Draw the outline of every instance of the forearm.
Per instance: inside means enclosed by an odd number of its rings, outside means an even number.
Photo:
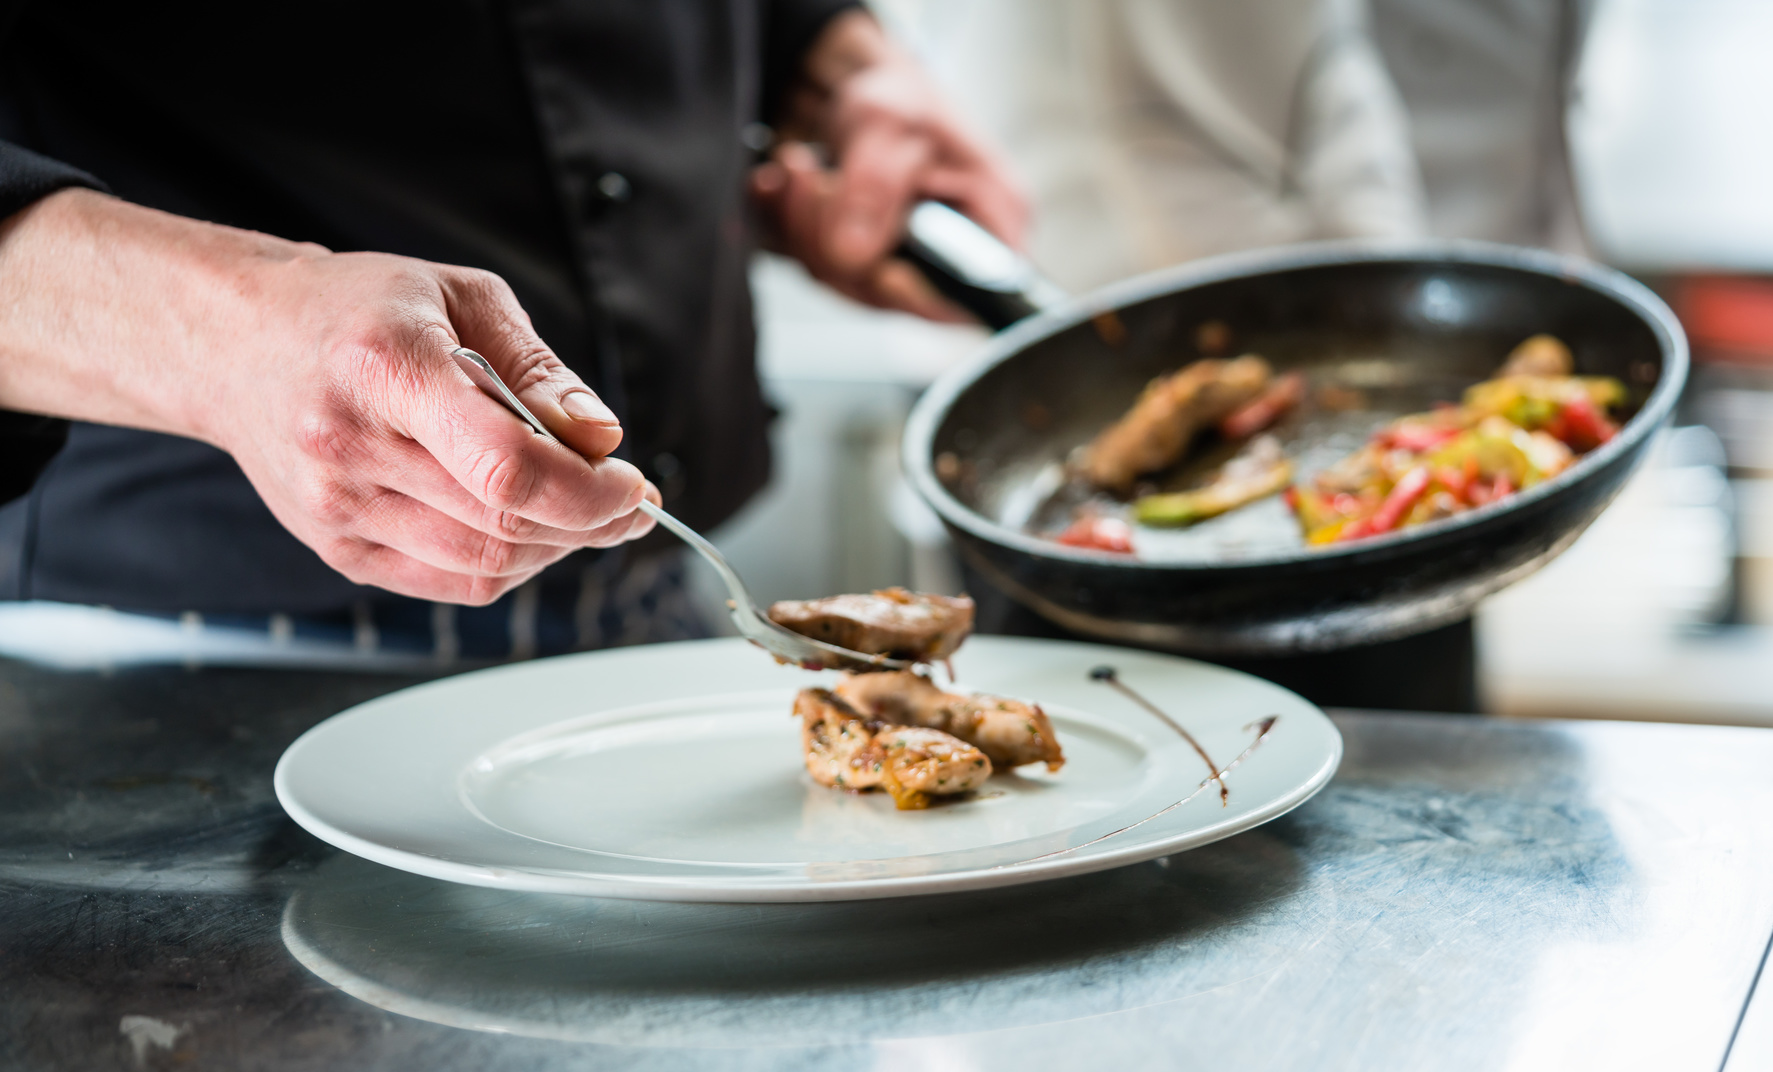
[[[220,359],[250,359],[256,292],[264,291],[260,275],[319,249],[270,237],[195,221],[140,207],[91,190],[67,189],[45,198],[0,223],[0,408],[136,427],[218,441],[212,417],[217,400],[204,374]]]
[[[485,603],[578,546],[607,546],[644,533],[652,522],[634,508],[649,488],[634,467],[606,456],[622,439],[618,420],[543,343],[504,282],[485,272],[383,254],[344,253],[182,218],[77,189],[48,196],[0,226],[0,407],[201,438],[231,453],[275,517],[351,579],[429,598]],[[536,436],[474,387],[450,356],[459,344],[481,352],[566,446]]]

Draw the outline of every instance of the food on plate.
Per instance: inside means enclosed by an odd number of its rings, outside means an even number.
[[[879,788],[887,791],[901,811],[928,807],[933,797],[958,795],[978,789],[992,773],[992,762],[983,750],[938,729],[894,724],[866,717],[830,690],[809,688],[796,695],[795,712],[802,720],[802,742],[807,770],[823,786],[859,791]]]
[[[910,592],[895,586],[868,594],[849,594],[803,601],[782,601],[772,604],[768,612],[770,620],[796,633],[862,653],[914,661],[934,661],[949,657],[971,632],[975,610],[973,599]]]
[[[957,795],[977,790],[992,773],[991,763],[983,751],[948,734],[929,728],[886,725],[875,731],[873,746],[881,757],[881,785],[891,796],[899,810],[927,809],[933,797]]]
[[[1142,524],[1154,526],[1183,526],[1214,517],[1281,491],[1292,478],[1293,470],[1278,441],[1273,436],[1263,435],[1253,440],[1221,468],[1210,483],[1198,489],[1142,496],[1133,503],[1134,518]]]
[[[936,729],[981,749],[997,768],[1006,770],[1033,762],[1044,762],[1050,771],[1058,771],[1066,761],[1049,718],[1038,705],[991,695],[967,695],[944,692],[927,677],[911,671],[847,674],[834,689],[837,697],[860,716],[891,724]]]
[[[1270,366],[1258,356],[1246,355],[1232,360],[1206,359],[1192,363],[1177,372],[1151,381],[1132,408],[1084,449],[1081,460],[1081,472],[1095,486],[1117,492],[1129,491],[1139,476],[1163,469],[1180,459],[1198,433],[1212,427],[1261,395],[1270,383]]]
[[[844,673],[835,689],[807,688],[797,693],[793,712],[801,720],[803,761],[815,782],[852,791],[886,790],[901,810],[926,808],[933,798],[972,792],[994,771],[1043,761],[1051,772],[1059,770],[1065,760],[1050,720],[1038,705],[994,696],[947,693],[919,672],[903,670]],[[957,648],[972,629],[973,605],[971,599],[913,594],[895,587],[864,596],[852,595],[771,606],[770,618],[799,632],[861,651],[923,659],[945,658]]]
[[[1619,429],[1608,413],[1626,402],[1625,386],[1612,378],[1575,376],[1569,350],[1555,337],[1540,335],[1526,340],[1512,352],[1496,377],[1468,388],[1460,404],[1396,419],[1375,432],[1363,448],[1285,493],[1308,543],[1317,545],[1361,539],[1451,516],[1494,502],[1557,475],[1582,454],[1610,440]]]
[[[827,689],[809,688],[800,690],[795,699],[794,712],[802,721],[802,745],[808,771],[817,782],[826,786],[860,790],[878,787],[880,782],[877,760],[872,751],[873,733],[864,717]]]

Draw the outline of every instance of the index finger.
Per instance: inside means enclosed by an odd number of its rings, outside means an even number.
[[[553,434],[574,451],[590,459],[612,454],[624,435],[617,415],[536,335],[532,323],[506,282],[492,273],[453,268],[440,279],[448,319],[462,345],[484,356],[494,373]]]
[[[434,342],[435,349],[421,360],[412,390],[401,392],[388,402],[396,412],[395,425],[427,452],[469,494],[487,507],[559,529],[582,532],[599,528],[636,510],[646,484],[639,471],[625,461],[608,457],[588,459],[563,444],[543,437],[501,404],[486,396],[457,366],[451,354],[455,343],[444,337]]]

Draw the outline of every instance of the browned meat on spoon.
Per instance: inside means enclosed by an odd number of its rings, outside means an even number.
[[[841,595],[805,601],[782,601],[772,604],[768,612],[770,620],[798,634],[862,653],[916,661],[934,661],[950,656],[971,632],[975,605],[968,596],[953,597],[916,593],[894,587],[867,594]]]
[[[1213,359],[1199,360],[1170,375],[1153,380],[1123,418],[1105,430],[1085,449],[1081,463],[1084,474],[1097,487],[1122,492],[1129,490],[1140,475],[1164,469],[1180,459],[1195,436],[1261,394],[1270,381],[1270,367],[1261,357],[1246,355],[1229,361]]]
[[[909,671],[845,675],[835,690],[837,697],[860,716],[889,723],[937,729],[979,748],[997,768],[1005,770],[1033,762],[1045,762],[1051,771],[1058,771],[1065,759],[1049,718],[1038,705],[987,695],[963,695],[944,692],[926,677]]]

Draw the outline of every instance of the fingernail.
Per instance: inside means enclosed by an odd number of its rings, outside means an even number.
[[[564,395],[561,400],[562,407],[570,417],[577,421],[614,425],[619,423],[618,418],[610,408],[589,391],[575,390]]]

